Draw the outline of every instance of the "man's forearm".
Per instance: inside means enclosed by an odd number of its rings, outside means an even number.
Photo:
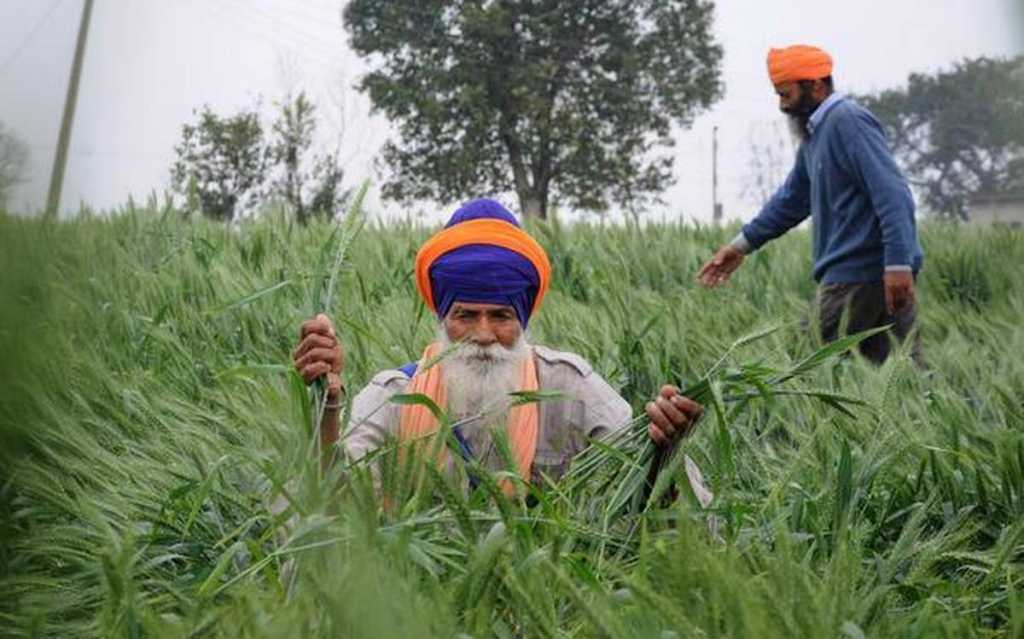
[[[339,437],[339,425],[340,407],[336,408],[328,407],[325,411],[321,422],[320,433],[320,441],[325,450],[329,446],[333,446],[337,441]]]
[[[784,182],[764,205],[755,217],[743,226],[741,234],[747,250],[735,246],[745,254],[752,252],[767,242],[784,234],[807,218],[810,213],[810,187],[802,151],[797,154],[796,163]]]
[[[341,410],[340,406],[336,402],[335,406],[328,406],[325,410],[321,422],[319,432],[319,440],[321,455],[321,463],[323,467],[327,467],[333,462],[336,452],[336,447],[339,436],[339,418]]]

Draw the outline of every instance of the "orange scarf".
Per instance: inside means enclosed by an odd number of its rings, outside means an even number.
[[[539,409],[536,401],[512,407],[508,412],[507,431],[511,452],[520,476],[524,482],[529,483],[539,430]],[[444,384],[440,362],[426,369],[426,364],[436,358],[442,350],[441,343],[434,342],[425,349],[417,370],[405,392],[411,394],[420,393],[428,397],[443,410],[447,405],[447,392]],[[439,423],[427,407],[416,404],[402,406],[400,410],[399,441],[403,442],[421,438],[438,431]],[[523,360],[520,374],[519,391],[537,391],[539,387],[535,362],[532,353]],[[506,495],[514,495],[515,489],[511,482],[504,480],[501,484]],[[437,461],[442,467],[446,460],[447,448],[441,445]]]

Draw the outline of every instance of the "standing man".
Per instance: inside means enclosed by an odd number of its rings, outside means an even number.
[[[837,338],[843,313],[847,313],[849,334],[888,324],[901,341],[910,336],[916,316],[915,277],[922,264],[922,253],[916,234],[913,199],[906,182],[888,149],[881,124],[871,113],[833,89],[831,56],[819,48],[801,44],[768,51],[768,71],[780,104],[800,142],[794,166],[785,181],[752,221],[728,244],[720,248],[697,275],[703,285],[713,288],[726,282],[748,254],[774,238],[779,237],[811,215],[813,222],[813,276],[819,284],[818,301],[821,335],[827,342]],[[882,333],[860,342],[860,353],[876,364],[884,363],[892,346],[888,333]],[[921,364],[920,341],[914,333],[913,358]]]

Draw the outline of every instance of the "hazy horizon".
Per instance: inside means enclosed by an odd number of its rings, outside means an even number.
[[[332,146],[340,137],[348,187],[372,178],[369,209],[387,217],[425,212],[428,220],[445,216],[456,203],[425,203],[410,208],[381,200],[372,159],[391,131],[387,120],[369,114],[369,101],[351,87],[367,66],[349,50],[340,19],[341,4],[318,0],[292,4],[283,0],[155,1],[95,1],[63,193],[62,211],[77,211],[80,201],[102,211],[168,188],[174,145],[179,141],[181,127],[203,103],[224,115],[261,102],[269,120],[273,101],[290,91],[307,90],[329,123],[320,130],[318,144]],[[742,192],[748,180],[751,136],[770,136],[781,120],[763,66],[768,47],[808,41],[828,49],[835,59],[837,88],[843,92],[867,93],[904,84],[910,72],[933,72],[970,56],[1006,57],[1024,53],[1021,5],[1010,0],[905,2],[820,3],[803,0],[773,7],[752,0],[717,2],[714,33],[726,51],[721,70],[726,96],[696,119],[691,130],[676,132],[676,184],[665,193],[666,205],[647,212],[650,219],[711,219],[711,134],[716,125],[719,132],[719,198],[724,204],[726,219],[750,217],[757,207]],[[83,0],[3,0],[0,9],[0,83],[0,120],[28,144],[30,156],[26,182],[17,188],[10,203],[17,209],[37,211],[44,202]],[[518,210],[515,197],[504,197],[505,202]]]

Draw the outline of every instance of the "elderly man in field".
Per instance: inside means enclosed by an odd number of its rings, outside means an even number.
[[[462,457],[471,458],[489,471],[512,470],[525,482],[538,484],[544,475],[557,480],[567,469],[570,460],[592,440],[608,436],[631,422],[630,406],[582,357],[529,342],[527,324],[540,307],[549,285],[550,266],[543,248],[521,228],[515,217],[495,201],[482,199],[466,203],[419,251],[415,261],[415,276],[419,294],[439,319],[437,339],[426,348],[419,362],[379,372],[353,400],[349,430],[341,438],[340,447],[351,459],[358,459],[393,439],[403,443],[436,433],[439,423],[424,406],[390,404],[389,399],[399,393],[423,393],[449,412]],[[338,419],[342,389],[343,348],[328,318],[323,314],[302,324],[299,344],[293,355],[295,368],[307,383],[326,375],[329,408],[320,431],[325,451],[339,442]],[[667,446],[692,430],[703,408],[681,394],[675,386],[665,385],[646,407],[649,437],[660,446]],[[518,391],[556,391],[559,398],[510,406],[510,393]],[[503,428],[509,456],[498,454],[495,437]],[[693,486],[700,497],[709,493],[701,486]],[[446,455],[448,471],[453,472],[451,455]],[[504,463],[511,458],[514,470]]]
[[[837,338],[844,313],[848,315],[848,333],[892,324],[891,332],[902,341],[914,333],[913,356],[921,364],[920,340],[912,330],[916,317],[915,278],[922,265],[922,251],[917,238],[912,195],[887,146],[882,126],[870,112],[833,90],[831,56],[816,47],[799,45],[771,50],[768,55],[768,71],[783,112],[788,115],[793,129],[801,141],[794,166],[783,185],[731,243],[720,248],[697,275],[703,284],[712,288],[726,282],[747,254],[785,233],[811,215],[813,219],[813,276],[819,283],[819,312],[821,336],[827,341]],[[879,365],[889,356],[891,340],[885,332],[864,340],[859,347],[862,354]]]

